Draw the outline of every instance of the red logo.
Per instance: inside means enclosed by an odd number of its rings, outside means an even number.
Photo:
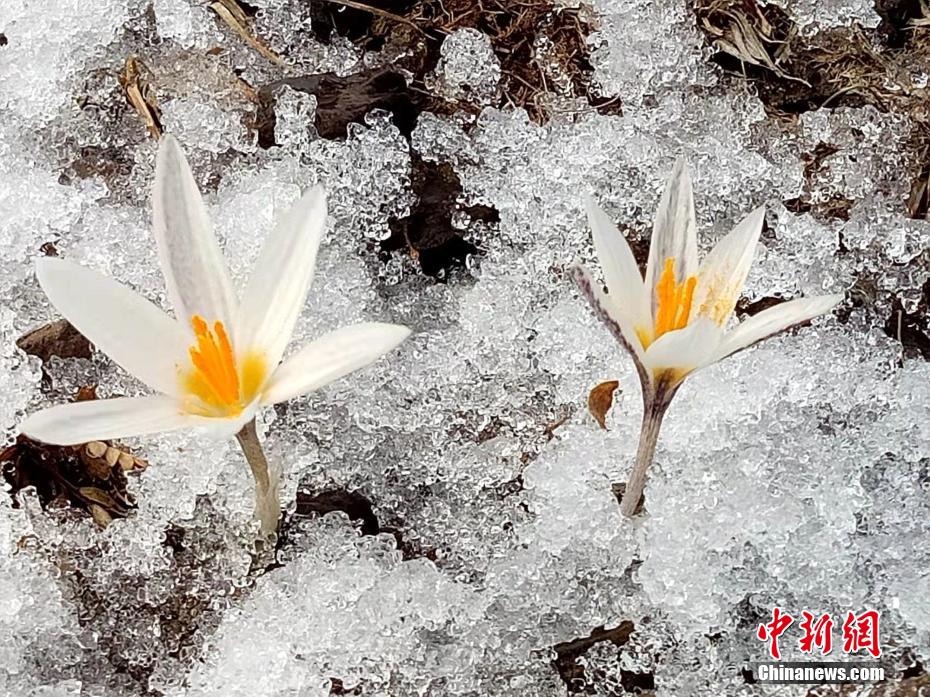
[[[807,611],[802,611],[804,619],[799,625],[804,633],[799,643],[802,653],[813,653],[814,647],[823,655],[828,655],[832,649],[832,633],[834,624],[830,614],[823,614],[815,619],[814,615]]]
[[[847,654],[854,654],[865,650],[875,658],[880,657],[879,633],[880,613],[876,610],[866,610],[858,614],[848,612],[842,624],[843,652]],[[798,624],[801,634],[798,647],[802,653],[812,654],[816,651],[825,656],[833,650],[833,630],[836,625],[833,617],[826,613],[818,614],[805,610],[801,612],[802,619]],[[758,626],[756,635],[759,640],[768,643],[768,652],[774,660],[781,660],[781,655],[778,643],[779,639],[794,622],[795,618],[778,607],[774,607],[771,621]]]
[[[881,654],[879,643],[879,612],[874,610],[868,610],[856,615],[850,611],[843,624],[843,652],[848,653],[856,653],[864,649],[868,651],[872,656],[878,658]]]
[[[778,639],[793,622],[794,618],[789,615],[782,613],[780,608],[774,607],[772,620],[770,623],[759,625],[757,632],[757,637],[762,641],[770,641],[769,651],[772,657],[778,661],[780,658],[780,652],[778,646]]]

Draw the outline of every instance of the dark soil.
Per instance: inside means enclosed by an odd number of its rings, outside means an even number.
[[[19,338],[15,345],[26,353],[38,357],[46,364],[54,356],[62,358],[79,358],[90,359],[92,355],[92,347],[89,341],[67,321],[63,319],[48,324],[31,331]]]
[[[557,671],[568,692],[574,694],[580,693],[597,694],[591,690],[590,678],[586,675],[584,667],[578,663],[578,659],[585,655],[593,646],[603,642],[609,642],[618,647],[624,646],[635,629],[632,621],[624,621],[612,629],[606,629],[602,626],[594,629],[587,637],[582,637],[557,644],[552,648],[556,656],[552,664]],[[646,683],[646,677],[634,678],[631,672],[631,683],[637,682]]]
[[[377,535],[383,533],[391,534],[395,539],[398,551],[400,551],[404,560],[419,558],[426,558],[432,561],[437,561],[437,550],[432,548],[423,548],[418,544],[405,538],[400,521],[391,521],[395,525],[388,525],[381,522],[376,514],[373,502],[360,491],[335,488],[313,493],[302,487],[297,492],[295,513],[283,523],[278,547],[288,546],[288,531],[296,518],[321,516],[338,511],[343,513],[359,526],[359,530],[362,535]]]
[[[376,68],[345,77],[329,73],[282,79],[265,86],[258,92],[262,100],[257,123],[259,145],[266,148],[274,145],[274,97],[283,85],[316,96],[317,102],[314,125],[320,137],[330,139],[343,139],[347,137],[347,127],[349,123],[363,123],[365,115],[376,108],[392,113],[394,124],[403,135],[409,139],[423,105],[416,95],[409,90],[405,79],[400,73],[388,68]]]
[[[584,18],[584,11],[559,7],[550,0],[527,0],[523,3],[504,0],[372,0],[349,9],[331,0],[310,0],[314,29],[320,39],[326,41],[337,33],[370,50],[382,50],[404,55],[397,65],[415,74],[412,89],[425,91],[425,78],[437,65],[443,38],[458,29],[473,28],[489,36],[502,70],[502,84],[493,106],[516,106],[525,108],[534,120],[541,123],[549,118],[544,97],[559,90],[547,77],[543,57],[537,55],[535,47],[541,39],[551,45],[544,61],[556,64],[565,84],[561,89],[566,95],[584,98],[592,109],[605,113],[620,113],[620,100],[599,94],[592,83],[587,38],[596,28]],[[469,107],[465,104],[443,104],[441,99],[432,97],[427,108],[438,113]]]
[[[435,276],[449,266],[464,266],[468,256],[479,253],[477,246],[462,238],[462,231],[452,225],[452,217],[461,210],[473,220],[492,226],[499,223],[499,214],[495,209],[483,206],[462,207],[458,202],[463,192],[459,178],[451,165],[424,160],[414,153],[412,162],[411,185],[417,200],[409,215],[403,218],[389,220],[392,235],[381,244],[384,252],[406,249],[418,261],[424,273]]]

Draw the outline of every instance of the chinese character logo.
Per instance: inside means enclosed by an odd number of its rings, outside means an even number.
[[[799,643],[801,652],[811,654],[815,648],[824,656],[829,654],[832,649],[832,635],[834,623],[829,614],[823,614],[816,618],[813,614],[807,611],[802,611],[803,620],[799,625],[804,634]]]
[[[842,624],[842,651],[847,654],[854,654],[865,651],[875,658],[881,657],[879,638],[880,613],[876,610],[866,610],[858,614],[849,610]],[[833,630],[836,625],[833,617],[826,613],[818,614],[805,610],[801,612],[802,620],[797,624],[801,634],[798,645],[801,653],[812,654],[816,651],[826,657],[833,649]],[[759,640],[768,643],[768,652],[773,659],[780,660],[779,639],[794,622],[795,618],[778,607],[774,607],[771,621],[758,626],[756,635]]]
[[[759,625],[757,632],[757,637],[762,641],[770,641],[769,649],[770,655],[775,659],[779,661],[781,657],[778,645],[778,639],[794,621],[794,618],[787,614],[783,614],[780,608],[774,607],[772,621],[766,624]]]
[[[874,610],[868,610],[856,615],[850,611],[847,615],[843,625],[843,652],[848,653],[857,653],[864,649],[868,651],[873,657],[878,658],[881,654],[879,643],[879,612]]]

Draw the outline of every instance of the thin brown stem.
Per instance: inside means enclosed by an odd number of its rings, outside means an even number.
[[[656,387],[644,386],[644,410],[638,449],[630,476],[626,484],[621,502],[621,512],[624,516],[631,517],[635,514],[644,490],[649,468],[653,461],[663,418],[674,394],[675,388],[668,389],[661,381]]]
[[[264,539],[276,532],[281,510],[279,497],[277,477],[271,471],[257,434],[255,420],[251,419],[236,435],[237,440],[251,469],[256,484],[255,509],[255,517],[260,523],[261,534]]]
[[[419,33],[425,35],[424,30],[413,21],[401,16],[364,3],[353,0],[324,0],[324,1],[369,13],[400,23],[404,24],[414,29]]]

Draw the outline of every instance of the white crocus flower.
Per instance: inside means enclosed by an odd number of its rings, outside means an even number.
[[[692,189],[686,163],[679,159],[662,195],[655,219],[644,281],[627,241],[603,211],[589,198],[585,204],[608,291],[605,295],[584,268],[574,268],[575,280],[599,317],[633,358],[643,387],[644,417],[636,460],[621,503],[622,514],[632,517],[640,500],[649,466],[653,458],[662,418],[674,394],[686,376],[792,326],[828,312],[843,299],[841,294],[794,299],[763,311],[727,330],[728,324],[748,274],[764,219],[764,208],[756,209],[723,238],[699,265]]]
[[[264,533],[273,532],[280,512],[275,478],[270,473],[255,432],[254,418],[258,409],[305,394],[369,364],[401,343],[410,333],[406,327],[379,323],[354,324],[325,334],[281,362],[309,289],[327,214],[323,188],[312,188],[285,214],[267,240],[240,298],[236,295],[204,203],[183,152],[174,137],[166,136],[160,142],[156,163],[153,202],[153,224],[159,257],[175,319],[122,284],[82,266],[57,258],[38,259],[37,279],[53,305],[88,339],[115,362],[159,394],[150,396],[108,399],[55,406],[28,416],[20,428],[28,437],[54,444],[71,444],[197,427],[222,438],[237,435],[257,479],[257,513]]]

